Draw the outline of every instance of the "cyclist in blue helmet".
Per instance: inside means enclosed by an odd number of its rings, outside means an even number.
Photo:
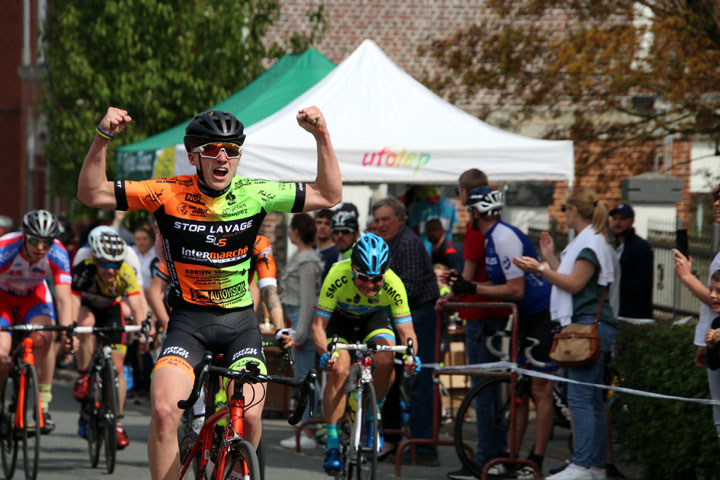
[[[396,345],[394,327],[403,345],[411,338],[417,352],[417,339],[413,326],[406,291],[401,279],[389,267],[389,249],[383,238],[368,232],[360,238],[353,248],[351,258],[334,264],[325,279],[321,289],[312,330],[313,341],[318,352],[321,356],[320,365],[328,374],[323,399],[327,436],[326,452],[323,464],[324,471],[332,475],[341,471],[343,467],[340,455],[338,430],[340,421],[345,410],[346,398],[344,387],[349,373],[350,357],[347,351],[335,352],[331,357],[328,351],[328,339],[336,335],[341,343],[366,343],[370,341],[383,345]],[[386,395],[394,379],[394,357],[392,353],[382,352],[375,355],[373,376],[378,404],[381,410]],[[404,360],[406,374],[417,373],[421,367],[418,356],[406,356]],[[385,307],[389,307],[392,317],[391,324]],[[382,450],[382,436],[378,449]]]

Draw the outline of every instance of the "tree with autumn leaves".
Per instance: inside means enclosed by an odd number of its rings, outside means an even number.
[[[651,170],[655,158],[662,154],[663,140],[670,135],[676,139],[707,138],[720,141],[720,9],[714,0],[530,0],[519,2],[488,0],[485,20],[445,38],[438,38],[421,48],[421,54],[430,54],[441,66],[425,76],[424,83],[441,95],[458,104],[465,104],[480,93],[490,99],[478,112],[479,117],[501,127],[518,131],[518,126],[543,119],[541,136],[547,138],[570,138],[575,142],[577,155],[577,176],[619,150],[635,152],[636,173]]]

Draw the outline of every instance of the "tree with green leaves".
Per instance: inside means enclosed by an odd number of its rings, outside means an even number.
[[[651,166],[666,135],[685,139],[700,136],[720,142],[720,4],[712,0],[530,0],[519,2],[488,0],[486,14],[481,22],[445,38],[439,38],[422,47],[420,52],[436,58],[440,68],[426,74],[424,82],[439,94],[458,104],[470,104],[477,95],[484,94],[489,100],[478,112],[479,117],[499,126],[516,130],[526,122],[544,119],[544,138],[570,138],[576,143],[577,175],[621,149],[636,148],[646,159],[640,168]]]
[[[94,127],[110,105],[127,109],[135,120],[132,128],[113,142],[131,143],[192,118],[194,114],[217,103],[247,84],[264,71],[269,62],[287,53],[288,48],[308,48],[321,32],[317,25],[324,26],[321,9],[309,18],[316,23],[309,37],[302,33],[288,33],[287,47],[275,44],[267,45],[264,39],[267,29],[279,16],[279,2],[274,0],[115,0],[110,2],[97,0],[49,0],[47,19],[42,36],[44,57],[47,67],[45,98],[41,106],[47,117],[49,137],[45,148],[53,193],[67,199],[74,199],[78,172],[94,134]]]

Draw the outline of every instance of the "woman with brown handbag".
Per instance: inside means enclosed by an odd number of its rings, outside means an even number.
[[[604,291],[614,279],[613,254],[606,238],[608,209],[598,201],[597,193],[587,189],[577,189],[570,194],[562,208],[566,218],[567,227],[574,229],[577,235],[563,251],[560,259],[556,258],[554,243],[548,232],[543,232],[540,239],[540,246],[545,261],[541,263],[530,257],[514,258],[514,263],[524,271],[538,274],[553,285],[551,296],[551,317],[563,326],[573,324],[591,325],[597,320],[602,352],[608,352],[616,336],[617,322]],[[603,407],[603,390],[571,383],[568,388],[568,400],[571,408],[575,443],[572,462],[568,467],[547,479],[559,480],[604,479],[607,453],[605,411]],[[594,384],[602,384],[605,356],[601,354],[598,361],[591,366],[568,368],[568,377],[572,380]]]

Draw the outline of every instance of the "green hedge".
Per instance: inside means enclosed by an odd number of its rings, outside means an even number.
[[[645,466],[647,479],[693,479],[693,470],[707,479],[720,479],[720,449],[710,406],[680,401],[657,399],[619,393],[613,408],[613,426],[616,455],[629,455],[631,460]],[[618,353],[613,361],[613,368],[619,372],[621,386],[652,392],[690,398],[709,398],[706,370],[694,365],[693,360],[696,348],[693,344],[694,327],[657,324],[646,326],[623,325],[617,339]]]

